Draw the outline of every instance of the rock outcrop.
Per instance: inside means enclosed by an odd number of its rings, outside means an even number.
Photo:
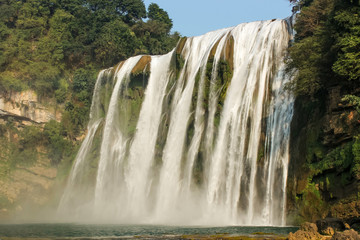
[[[0,91],[0,221],[6,221],[15,215],[23,215],[25,209],[29,209],[34,212],[48,205],[53,198],[53,189],[56,184],[56,180],[58,169],[51,161],[48,156],[48,149],[46,149],[39,139],[33,139],[29,135],[24,142],[24,131],[30,131],[31,128],[34,133],[41,133],[45,123],[51,120],[60,121],[63,110],[51,99],[40,101],[36,93],[30,89],[28,91],[6,94]],[[26,147],[26,141],[32,142],[31,148]]]
[[[347,88],[334,85],[315,100],[308,97],[298,97],[295,102],[293,119],[291,127],[290,156],[288,183],[288,209],[291,221],[297,222],[302,221],[315,221],[326,217],[339,218],[345,222],[351,218],[360,216],[357,193],[360,189],[360,179],[357,173],[357,167],[354,150],[358,144],[357,137],[360,133],[360,116],[355,107],[342,100],[345,95],[359,95],[360,89],[356,88]]]
[[[319,232],[324,235],[333,235],[334,233],[334,231],[343,231],[345,230],[345,226],[344,222],[339,219],[335,218],[327,218],[320,220],[316,221],[316,224]]]
[[[360,236],[355,230],[351,229],[352,230],[347,230],[343,232],[336,232],[331,239],[332,240],[360,240]]]
[[[345,224],[341,220],[337,219],[325,219],[319,220],[316,224],[312,223],[306,222],[302,224],[299,230],[294,233],[290,233],[287,240],[360,240],[360,235],[354,229],[350,229],[343,231],[345,228]]]
[[[31,90],[20,92],[14,92],[10,94],[5,94],[4,92],[0,92],[0,109],[5,113],[9,113],[17,116],[26,118],[37,123],[44,123],[53,120],[60,121],[62,116],[61,111],[57,108],[57,104],[52,101],[45,103],[45,99],[43,102],[39,101],[39,98],[35,92]]]
[[[52,197],[52,189],[55,184],[55,179],[57,175],[57,169],[51,165],[50,160],[45,158],[43,158],[38,160],[35,164],[29,167],[18,166],[10,172],[8,178],[0,178],[0,195],[2,201],[0,211],[0,221],[4,221],[15,215],[22,215],[26,208],[23,206],[32,206],[34,213],[37,209],[33,208],[41,208],[48,204]]]
[[[317,228],[316,224],[307,222],[303,224],[302,224],[299,230],[294,233],[290,233],[288,237],[289,240],[319,240],[323,239],[323,236],[320,235]]]

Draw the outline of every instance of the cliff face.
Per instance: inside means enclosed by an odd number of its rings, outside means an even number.
[[[7,176],[0,178],[0,193],[1,199],[0,220],[4,220],[17,215],[22,215],[23,211],[28,211],[25,206],[30,206],[33,208],[39,209],[44,206],[48,205],[53,196],[53,187],[54,187],[57,174],[57,168],[51,165],[50,161],[46,158],[39,159],[30,166],[25,166],[17,165]],[[2,166],[5,163],[1,163]]]
[[[319,218],[327,217],[339,217],[345,220],[359,216],[358,199],[360,195],[359,191],[360,169],[360,107],[360,72],[358,71],[360,64],[358,56],[360,47],[359,40],[359,30],[360,20],[359,16],[360,6],[358,1],[310,0],[308,1],[292,1],[299,9],[294,27],[296,32],[295,39],[289,49],[289,56],[288,67],[296,72],[292,87],[294,91],[299,96],[296,101],[291,133],[291,150],[290,171],[288,185],[288,209],[298,217],[298,221],[304,220],[313,221]]]
[[[19,116],[27,118],[35,122],[40,123],[44,123],[53,120],[60,121],[62,116],[61,112],[57,107],[56,102],[51,101],[44,104],[47,100],[40,102],[38,97],[36,93],[31,90],[20,92],[14,92],[11,94],[0,93],[0,110]]]
[[[46,104],[40,102],[35,92],[31,91],[12,93],[11,96],[3,94],[0,95],[0,220],[7,220],[9,217],[23,213],[26,205],[34,209],[38,209],[49,204],[49,201],[53,199],[53,189],[57,182],[58,169],[62,167],[53,164],[48,156],[49,151],[45,146],[45,141],[42,136],[44,128],[44,124],[52,120],[60,121],[61,117],[61,109],[56,104],[52,104],[52,100],[46,99],[43,100]]]
[[[360,216],[359,201],[360,178],[358,172],[359,142],[356,138],[359,134],[360,116],[353,106],[346,104],[342,99],[345,94],[359,94],[360,90],[355,84],[351,87],[333,86],[323,93],[323,100],[317,101],[302,97],[296,99],[291,133],[290,154],[291,152],[288,186],[288,209],[291,217],[290,221],[314,220],[326,217],[337,217],[347,220]]]
[[[58,105],[55,99],[40,99],[34,91],[29,90],[24,92],[14,92],[10,94],[0,93],[0,221],[30,217],[30,221],[39,216],[44,221],[41,213],[48,210],[53,211],[57,206],[64,188],[74,159],[78,150],[79,145],[86,133],[81,130],[75,137],[70,139],[62,132],[67,130],[69,122],[65,121],[70,114],[64,110],[64,105]],[[144,96],[144,89],[147,83],[149,72],[149,62],[150,58],[145,55],[131,73],[131,79],[125,92],[125,96],[121,103],[121,115],[125,116],[122,120],[121,125],[129,136],[133,135],[136,127],[136,123]],[[110,101],[112,84],[110,81],[103,89],[101,93],[101,103],[106,103]],[[93,166],[89,166],[89,181],[95,180]],[[105,112],[106,105],[101,105]],[[93,158],[97,159],[98,155],[94,154]]]

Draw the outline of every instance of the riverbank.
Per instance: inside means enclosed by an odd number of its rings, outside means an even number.
[[[258,234],[260,235],[244,236],[219,235],[204,236],[200,235],[177,236],[158,236],[154,237],[140,236],[128,237],[130,238],[124,237],[115,237],[93,238],[26,238],[10,237],[0,238],[2,240],[55,240],[53,239],[60,240],[135,240],[133,239],[140,240],[164,240],[162,239],[171,240],[284,240],[288,239],[287,236],[282,236],[266,235]]]
[[[349,224],[345,223],[338,219],[332,218],[327,219],[319,220],[315,223],[311,223],[307,222],[302,224],[299,230],[293,233],[291,232],[286,239],[291,240],[360,240],[360,236],[358,232],[351,228]]]
[[[172,226],[150,225],[132,225],[98,224],[76,224],[72,223],[58,224],[0,224],[0,240],[43,240],[54,239],[59,240],[64,239],[69,240],[102,239],[106,240],[125,239],[138,239],[149,240],[158,239],[181,240],[205,240],[209,239],[238,240],[262,239],[275,240],[280,240],[287,239],[288,233],[297,231],[299,227],[271,227],[237,226],[225,226],[221,227],[209,226]]]

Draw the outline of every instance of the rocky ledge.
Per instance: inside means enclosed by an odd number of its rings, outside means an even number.
[[[4,113],[8,113],[19,117],[23,117],[37,123],[44,123],[52,120],[61,121],[61,111],[55,106],[57,106],[56,102],[52,103],[51,101],[45,104],[45,100],[41,102],[39,96],[35,92],[31,90],[20,92],[14,92],[10,94],[8,93],[0,92],[0,109]]]
[[[300,229],[294,233],[290,233],[288,237],[289,240],[348,240],[360,240],[360,236],[358,232],[351,228],[349,224],[345,223],[338,219],[330,218],[329,219],[325,219],[317,221],[316,224],[307,222],[301,225]]]

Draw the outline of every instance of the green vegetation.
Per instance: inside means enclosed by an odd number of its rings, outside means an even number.
[[[323,199],[319,190],[318,186],[309,179],[305,189],[302,192],[296,199],[296,204],[298,205],[299,211],[298,215],[295,220],[298,223],[305,221],[310,221],[314,222],[315,220],[320,219],[326,217],[327,209],[328,207],[326,203]]]
[[[347,102],[353,106],[354,106],[358,114],[360,115],[360,97],[352,95],[345,95],[342,100]]]
[[[153,2],[149,7],[147,12],[143,0],[116,0],[112,1],[86,0],[63,1],[59,0],[0,0],[0,88],[3,95],[9,96],[14,92],[31,89],[36,92],[40,100],[46,101],[50,98],[55,99],[60,109],[64,109],[61,122],[51,121],[42,127],[38,126],[28,127],[13,123],[10,119],[6,125],[0,125],[1,131],[2,152],[1,156],[5,165],[1,174],[16,164],[24,162],[31,164],[42,156],[50,157],[52,165],[58,165],[61,161],[74,157],[77,148],[79,136],[83,135],[89,119],[89,113],[96,76],[100,69],[112,66],[119,62],[137,54],[163,54],[169,52],[176,44],[180,37],[178,33],[171,34],[172,22],[166,11]],[[138,113],[140,102],[143,96],[144,78],[147,79],[149,68],[146,73],[134,73],[131,77],[137,85],[128,87],[126,95],[134,95],[134,99],[129,99],[128,108]],[[103,103],[102,110],[106,112],[106,102],[110,98],[108,90],[110,84],[106,83],[106,88],[102,88],[102,98]],[[129,135],[133,133],[135,126],[130,126]],[[128,115],[129,121],[135,116]]]
[[[297,138],[303,137],[306,152],[303,162],[301,179],[307,178],[307,182],[297,190],[295,204],[300,217],[299,221],[312,221],[326,216],[329,211],[329,206],[347,198],[356,198],[358,186],[353,185],[358,181],[360,174],[360,144],[359,140],[360,100],[358,88],[360,87],[360,2],[356,0],[291,0],[296,9],[300,9],[295,25],[296,37],[289,50],[288,71],[295,74],[290,87],[297,96],[298,110],[307,117],[299,117],[300,121],[294,132]],[[301,129],[305,130],[300,133]]]
[[[335,84],[339,84],[342,86],[351,86],[360,80],[360,13],[359,1],[349,0],[301,0],[299,1],[293,1],[302,8],[295,25],[296,35],[295,42],[290,49],[290,60],[288,65],[290,69],[297,69],[297,74],[292,84],[293,89],[297,95],[307,95],[313,98],[322,98],[324,91]]]
[[[71,76],[77,68],[97,68],[109,67],[135,54],[158,54],[167,52],[174,47],[179,37],[178,33],[171,35],[172,22],[167,13],[156,4],[150,4],[148,15],[142,0],[111,1],[87,0],[66,1],[54,0],[45,0],[41,1],[29,0],[20,1],[16,0],[1,0],[0,21],[0,70],[1,74],[0,85],[7,91],[17,91],[27,88],[35,89],[41,95],[52,95],[60,86],[59,81],[63,78],[68,78],[71,83]],[[142,19],[148,16],[149,20],[145,23]]]
[[[9,118],[6,125],[0,125],[0,133],[1,131],[0,142],[1,157],[0,166],[0,178],[5,178],[15,169],[19,167],[30,167],[40,159],[48,158],[53,166],[57,166],[63,159],[71,159],[76,151],[76,147],[71,141],[66,138],[62,124],[52,120],[45,125],[44,129],[38,126],[25,126],[23,125],[15,119]]]
[[[334,149],[327,154],[323,157],[319,157],[316,162],[311,163],[311,165],[314,175],[323,173],[324,171],[331,170],[341,173],[347,170],[351,165],[353,161],[352,148],[352,143],[348,143],[341,146],[339,147]]]
[[[51,163],[55,165],[59,164],[63,158],[68,157],[70,157],[73,149],[73,145],[70,141],[65,138],[66,137],[65,132],[63,126],[59,123],[53,120],[52,120],[46,124],[43,131],[43,135],[45,142],[45,143],[48,148],[48,156],[51,160]]]
[[[0,21],[0,86],[3,91],[9,93],[26,89],[34,89],[40,97],[55,97],[58,103],[65,103],[67,113],[64,117],[68,127],[67,132],[72,138],[82,129],[86,126],[88,111],[91,101],[93,86],[95,82],[96,74],[100,68],[109,67],[135,54],[158,54],[167,52],[174,47],[179,37],[178,33],[170,34],[172,22],[167,13],[156,4],[151,4],[147,14],[143,0],[110,1],[84,0],[69,1],[51,0],[38,1],[32,0],[1,0]],[[148,14],[149,20],[145,22],[143,20]]]
[[[354,157],[354,160],[351,168],[351,172],[353,176],[357,179],[360,179],[360,136],[359,136],[355,138],[355,141],[352,146],[352,153]]]
[[[297,194],[296,203],[299,213],[297,222],[310,221],[314,221],[320,218],[325,218],[329,210],[329,205],[341,200],[340,196],[344,194],[343,191],[351,184],[355,181],[358,181],[360,176],[359,158],[360,154],[360,141],[356,140],[345,144],[331,150],[327,153],[323,153],[322,155],[312,159],[307,165],[309,169],[309,174],[305,188],[301,192]],[[356,192],[351,192],[348,198],[355,198],[358,193]]]

